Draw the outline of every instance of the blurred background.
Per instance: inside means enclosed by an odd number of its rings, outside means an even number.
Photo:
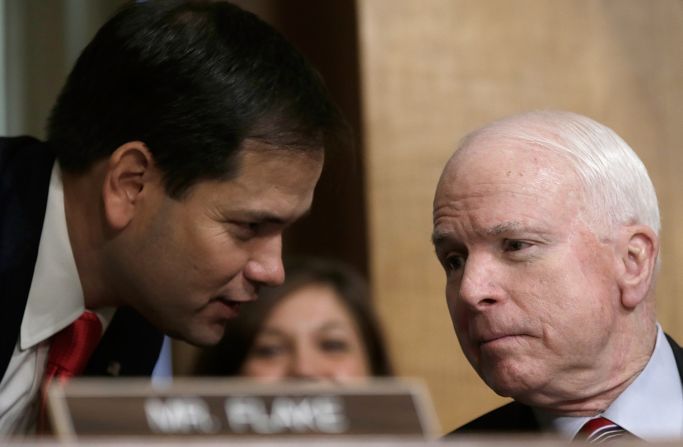
[[[683,174],[683,0],[325,0],[243,0],[235,2],[259,15],[286,35],[319,69],[354,130],[356,144],[350,153],[331,158],[318,188],[312,213],[290,231],[285,244],[285,254],[310,254],[339,258],[367,275],[398,375],[425,379],[445,432],[504,402],[485,387],[461,355],[444,302],[444,276],[434,256],[430,241],[432,196],[443,165],[464,133],[493,119],[528,109],[557,108],[583,113],[610,126],[630,144],[647,165],[658,192],[663,217],[662,264],[657,290],[659,319],[664,329],[681,342],[683,331]],[[58,91],[82,48],[123,0],[0,0],[0,134],[44,136],[44,122]],[[173,342],[174,374],[188,374],[196,352],[189,346]]]

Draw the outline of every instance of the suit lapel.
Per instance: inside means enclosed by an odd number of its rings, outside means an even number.
[[[160,352],[163,340],[163,335],[146,321],[143,317],[129,307],[124,307],[117,309],[114,317],[89,361],[83,375],[90,376],[143,376],[150,375],[154,367]]]
[[[461,435],[465,433],[491,433],[534,432],[540,431],[540,427],[531,407],[515,401],[513,401],[488,413],[453,431],[448,435]]]
[[[672,349],[674,355],[678,370],[681,380],[682,385],[683,383],[683,349],[667,334],[665,334],[668,341]]]

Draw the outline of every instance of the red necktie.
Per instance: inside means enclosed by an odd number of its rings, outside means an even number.
[[[83,371],[91,354],[97,345],[102,334],[102,325],[96,314],[86,310],[79,318],[52,337],[46,366],[41,387],[41,400],[38,426],[40,431],[46,427],[46,414],[47,388],[54,379],[64,383],[70,378],[79,374]]]
[[[575,437],[576,440],[582,440],[588,443],[602,443],[626,436],[627,437],[633,437],[633,435],[615,423],[603,417],[597,417],[586,422],[579,431]]]

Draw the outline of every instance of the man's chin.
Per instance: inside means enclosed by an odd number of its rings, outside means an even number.
[[[480,372],[480,376],[489,387],[497,394],[503,397],[510,397],[516,400],[522,400],[519,398],[528,395],[528,393],[533,392],[533,385],[530,385],[527,376],[517,371],[507,371],[494,370]]]
[[[215,330],[211,330],[211,328],[202,328],[202,331],[195,331],[185,334],[179,333],[176,335],[171,335],[173,338],[181,340],[197,347],[208,347],[216,345],[223,337],[225,329],[221,324],[220,328],[216,328]]]

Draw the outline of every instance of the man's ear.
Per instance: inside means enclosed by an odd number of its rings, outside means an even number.
[[[102,193],[105,214],[109,226],[116,230],[121,230],[127,226],[133,218],[140,194],[154,177],[156,171],[152,154],[143,142],[137,141],[124,143],[114,151],[109,158],[106,169]]]
[[[632,225],[624,228],[619,252],[621,265],[619,281],[622,305],[628,309],[633,309],[647,297],[654,277],[659,247],[658,237],[649,226],[641,225]]]

